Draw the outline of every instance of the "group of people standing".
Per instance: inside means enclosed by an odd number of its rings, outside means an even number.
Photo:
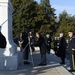
[[[41,34],[37,32],[36,35],[36,36],[38,39],[37,44],[36,42],[36,46],[39,46],[40,50],[41,57],[41,61],[39,65],[47,65],[46,53],[50,54],[51,44],[52,41],[50,35],[48,34],[46,34],[46,39],[44,39],[44,38]]]
[[[36,32],[36,36],[37,40],[35,43],[35,37],[34,37],[32,32],[25,32],[21,33],[20,37],[18,43],[19,41],[19,45],[21,49],[21,50],[25,48],[24,53],[23,51],[24,56],[24,60],[28,60],[29,50],[29,43],[32,49],[32,53],[33,52],[35,51],[34,47],[37,46],[40,48],[41,60],[39,65],[43,65],[41,66],[46,65],[47,65],[46,53],[49,54],[50,54],[50,52],[52,40],[50,36],[50,34],[46,34],[46,38],[45,38],[38,32]],[[54,44],[54,48],[55,54],[61,58],[61,63],[59,64],[65,64],[65,60],[66,54],[68,52],[69,53],[69,57],[70,63],[71,71],[74,71],[75,69],[74,70],[75,66],[74,62],[75,64],[74,60],[75,46],[75,39],[73,35],[73,32],[72,31],[68,31],[70,32],[68,33],[70,38],[68,42],[68,44],[66,41],[64,37],[64,34],[62,33],[59,34],[59,39],[55,38]],[[24,64],[30,64],[30,62],[26,61],[24,61]],[[67,52],[66,50],[67,46],[68,47],[68,51]]]
[[[27,60],[27,61],[24,61],[24,64],[30,64],[30,62],[28,62],[29,49],[30,50],[29,46],[31,46],[32,52],[36,51],[35,50],[35,48],[33,47],[38,46],[40,48],[41,60],[39,65],[46,65],[47,64],[46,57],[46,53],[50,54],[51,44],[52,41],[49,34],[46,34],[46,39],[44,39],[44,37],[38,32],[36,32],[36,36],[37,40],[35,43],[35,38],[32,32],[28,32],[24,31],[26,32],[21,32],[19,36],[18,42],[22,52],[23,49],[24,51],[23,50],[24,60]],[[25,49],[26,50],[24,50],[24,49]]]
[[[61,58],[61,63],[59,64],[65,64],[66,51],[67,44],[65,38],[64,39],[64,35],[65,34],[61,33],[60,32],[59,37],[58,39],[55,38],[54,44],[54,48],[55,54]]]
[[[36,32],[37,41],[35,43],[35,38],[32,32],[29,32],[27,28],[25,31],[20,33],[18,40],[18,41],[20,48],[21,52],[23,52],[23,56],[25,61],[24,60],[24,64],[30,64],[30,62],[28,62],[28,59],[30,47],[31,47],[33,53],[35,50],[35,48],[33,47],[38,46],[40,49],[41,60],[39,65],[43,65],[41,66],[46,65],[47,65],[46,53],[49,54],[50,54],[52,40],[50,36],[51,35],[47,33],[46,36],[46,38],[45,38],[38,32]],[[70,72],[75,71],[75,38],[73,32],[74,31],[70,31],[68,32],[69,40],[67,41],[65,40],[64,35],[65,34],[61,33],[59,34],[59,38],[55,37],[54,44],[53,42],[54,48],[55,54],[61,58],[61,63],[59,64],[65,64],[65,58],[67,53],[69,55],[70,67],[72,69],[69,70]],[[6,48],[6,43],[7,45],[6,39],[2,33],[1,32],[1,26],[0,29],[0,48]]]
[[[55,38],[54,46],[54,50],[56,55],[61,58],[61,63],[59,64],[65,64],[65,60],[66,56],[67,53],[69,57],[70,67],[72,69],[68,70],[71,72],[75,71],[75,38],[73,34],[73,31],[69,31],[68,33],[69,39],[68,41],[65,40],[63,32],[62,34],[61,32],[58,39]]]

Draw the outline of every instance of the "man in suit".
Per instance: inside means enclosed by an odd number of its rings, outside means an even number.
[[[23,54],[24,56],[24,61],[25,59],[24,64],[30,64],[30,62],[28,62],[29,50],[29,44],[28,37],[28,33],[26,31],[22,33],[22,41],[23,39],[22,47],[24,50]],[[26,47],[26,48],[25,49],[25,47]]]
[[[39,65],[43,65],[42,66],[47,64],[46,59],[46,46],[44,37],[40,35],[41,34],[37,32],[36,35],[36,36],[38,39],[37,44],[35,45],[39,46],[40,50],[41,57],[41,61]]]
[[[61,63],[59,64],[65,64],[65,60],[66,50],[66,41],[64,37],[63,33],[60,33],[59,38],[59,51],[58,51],[60,55],[59,56],[61,59]]]
[[[70,67],[71,69],[68,71],[72,72],[70,71],[75,71],[75,58],[74,60],[75,52],[75,37],[73,36],[73,32],[71,31],[69,31],[68,34],[70,38],[68,44],[68,51],[69,55]]]

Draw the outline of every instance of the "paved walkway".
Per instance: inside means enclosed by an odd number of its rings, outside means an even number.
[[[0,71],[0,75],[74,75],[72,73],[68,72],[68,70],[61,65],[59,64],[60,60],[58,57],[53,54],[47,54],[47,65],[45,66],[38,66],[38,65],[40,62],[40,55],[38,49],[37,51],[33,53],[34,62],[35,66],[32,66],[32,62],[30,65],[24,65],[22,64],[19,66],[17,71]],[[66,66],[65,65],[65,67],[66,67]]]

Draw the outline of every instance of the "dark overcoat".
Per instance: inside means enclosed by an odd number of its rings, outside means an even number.
[[[28,43],[28,33],[24,32],[22,34],[22,41],[23,39],[22,48],[24,49]],[[28,45],[26,49],[30,48],[29,47],[29,45]]]
[[[40,54],[46,54],[46,45],[44,37],[40,36],[37,42],[37,46],[41,47],[40,48]]]
[[[67,47],[66,41],[64,37],[62,37],[61,39],[60,37],[59,44],[59,48],[58,52],[60,57],[65,58],[66,54],[66,45]]]
[[[73,37],[71,37],[68,43],[68,53],[72,53],[73,52],[72,49],[75,49],[75,38]]]

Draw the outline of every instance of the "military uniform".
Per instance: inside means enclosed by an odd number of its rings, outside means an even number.
[[[59,40],[55,40],[54,43],[54,49],[56,55],[59,48]]]
[[[69,58],[71,70],[75,70],[75,57],[74,59],[75,55],[75,38],[73,37],[72,36],[69,40],[68,44],[68,48]]]
[[[46,45],[47,53],[50,54],[51,44],[52,41],[51,38],[46,38]]]

